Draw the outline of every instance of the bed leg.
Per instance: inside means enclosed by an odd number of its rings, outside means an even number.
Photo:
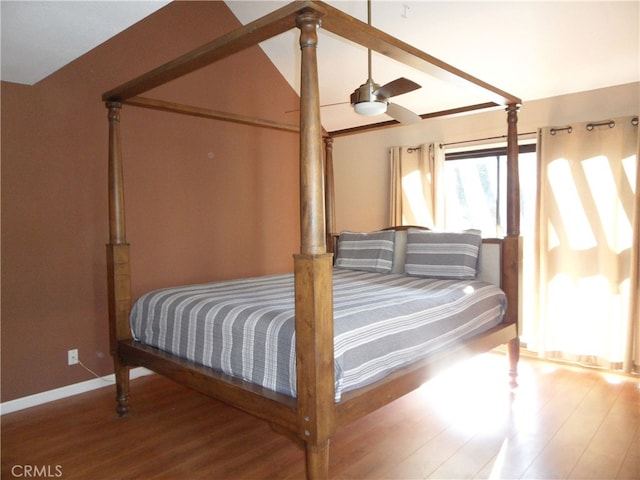
[[[122,365],[120,361],[116,359],[114,362],[116,385],[117,392],[116,399],[118,404],[116,408],[117,413],[121,417],[127,414],[129,409],[130,382],[129,371],[129,367]]]
[[[307,480],[327,480],[329,472],[329,439],[324,444],[316,445],[310,443],[306,443],[305,448],[306,470]]]
[[[507,348],[507,352],[509,363],[509,374],[510,380],[509,384],[511,388],[516,388],[518,385],[517,381],[518,371],[518,364],[520,353],[520,339],[517,337],[508,342]]]

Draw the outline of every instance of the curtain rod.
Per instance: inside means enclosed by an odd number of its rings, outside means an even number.
[[[504,139],[508,138],[507,135],[502,135],[500,136],[487,137],[483,138],[466,140],[441,144],[441,146],[447,146],[463,144],[483,141],[490,140]],[[421,150],[421,145],[416,147],[407,147],[407,152],[412,153],[416,151]],[[536,132],[526,132],[518,134],[518,137],[533,135],[538,133]]]
[[[456,142],[452,142],[443,144],[443,146],[459,145],[460,144],[470,143],[484,141],[488,140],[507,139],[507,135],[500,135],[502,136],[497,136],[481,138],[477,139],[465,140]],[[534,131],[532,132],[519,133],[517,137],[526,136],[537,134],[538,133]]]
[[[503,135],[499,136],[487,137],[483,138],[459,141],[442,144],[442,146],[460,145],[461,144],[477,142],[489,140],[506,139],[508,135]],[[607,125],[611,128],[615,127],[615,123],[612,119],[600,122],[593,122],[586,125],[586,129],[590,131],[599,126]],[[573,128],[571,125],[566,127],[555,127],[550,129],[551,135],[555,135],[558,132],[563,131],[567,131],[572,134]],[[411,153],[422,149],[421,145],[416,147],[408,147],[406,152]],[[533,135],[537,135],[537,130],[532,132],[519,133],[517,137]],[[638,127],[639,121],[637,116],[631,119],[631,124]]]
[[[462,140],[458,142],[443,143],[439,144],[444,147],[447,147],[451,145],[459,145],[465,143],[483,142],[486,140],[503,140],[508,137],[505,135],[499,135],[496,137],[474,138],[473,140]],[[526,132],[524,133],[519,133],[517,137],[525,137],[531,135],[535,135],[539,132]],[[407,152],[412,153],[418,150],[422,150],[422,147],[407,147]]]
[[[614,128],[616,124],[614,120],[606,120],[598,122],[591,122],[585,125],[586,130],[591,131],[596,127],[603,126],[607,126],[610,128]],[[550,129],[549,133],[552,135],[562,131],[566,131],[571,134],[573,130],[572,126],[567,126],[565,127],[555,127]],[[639,121],[637,116],[631,118],[631,125],[638,126]]]

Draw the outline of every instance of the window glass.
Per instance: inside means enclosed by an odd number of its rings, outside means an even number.
[[[506,147],[484,151],[466,152],[447,155],[445,163],[445,230],[459,230],[471,228],[481,229],[483,237],[501,237],[506,235],[506,214],[507,200],[506,177]],[[535,145],[521,146],[519,157],[521,235],[528,236],[533,233],[533,219],[535,204],[537,167],[536,160]]]

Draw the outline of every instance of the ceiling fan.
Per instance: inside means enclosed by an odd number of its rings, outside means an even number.
[[[372,76],[372,72],[371,49],[368,49],[368,76],[367,81],[355,90],[350,97],[350,102],[356,113],[367,116],[373,116],[385,113],[402,123],[412,123],[420,121],[421,117],[412,111],[399,105],[389,102],[389,98],[411,92],[422,87],[414,82],[403,77],[399,78],[381,86],[373,81]],[[371,26],[371,0],[367,0],[368,18],[368,25]]]

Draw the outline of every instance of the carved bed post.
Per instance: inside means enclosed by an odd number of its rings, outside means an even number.
[[[297,371],[297,413],[298,435],[305,443],[307,479],[326,479],[328,475],[328,463],[329,441],[335,430],[334,406],[333,301],[332,255],[326,252],[326,242],[324,204],[324,174],[322,154],[322,129],[320,121],[318,80],[316,51],[317,33],[321,20],[316,12],[304,12],[298,16],[296,23],[300,30],[301,64],[300,123],[300,188],[301,210],[301,253],[294,256],[295,290],[296,365]]]
[[[503,279],[502,284],[509,302],[505,320],[508,323],[515,323],[518,328],[520,306],[519,301],[520,297],[522,245],[520,234],[520,203],[518,157],[519,152],[517,126],[519,105],[511,103],[507,107],[507,120],[508,124],[507,145],[507,232],[503,248]],[[517,366],[519,358],[520,341],[519,336],[509,341],[508,346],[510,384],[513,388],[517,386]]]
[[[519,106],[516,104],[509,104],[507,108],[507,120],[508,124],[507,143],[507,156],[508,170],[510,173],[507,178],[507,193],[508,197],[507,220],[507,236],[520,236],[520,203],[518,158],[519,152],[517,127]]]
[[[109,185],[109,205],[110,241],[107,247],[108,287],[109,319],[110,331],[110,348],[114,361],[114,369],[117,387],[118,414],[122,416],[128,411],[129,403],[129,368],[121,363],[118,351],[118,341],[130,339],[129,316],[131,308],[130,263],[129,245],[126,241],[125,224],[123,170],[121,151],[120,128],[120,116],[121,104],[117,102],[107,102],[109,125],[109,165],[108,169]]]
[[[325,151],[325,197],[326,219],[326,227],[327,247],[330,252],[335,254],[335,249],[333,235],[335,233],[335,198],[334,181],[333,158],[333,138],[329,136],[324,137]]]

